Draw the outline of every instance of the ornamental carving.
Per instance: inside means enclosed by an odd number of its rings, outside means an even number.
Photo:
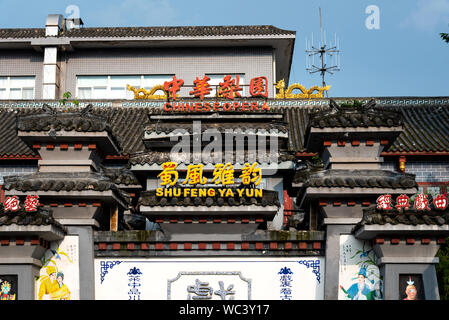
[[[290,85],[285,91],[285,83],[284,78],[275,84],[275,88],[278,89],[278,93],[276,93],[276,99],[299,99],[304,98],[308,99],[315,98],[324,98],[323,92],[329,90],[331,86],[321,87],[317,86],[313,86],[307,89],[302,85],[297,83]],[[298,90],[302,93],[293,93],[292,94],[293,90]],[[318,91],[315,93],[313,92]]]

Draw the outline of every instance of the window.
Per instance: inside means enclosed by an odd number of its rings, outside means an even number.
[[[418,182],[418,189],[417,194],[428,194],[432,196],[433,198],[439,194],[443,194],[449,191],[448,188],[449,184],[446,182]]]
[[[35,76],[5,76],[0,78],[0,99],[34,99],[35,89]]]
[[[112,75],[92,76],[77,76],[77,91],[76,96],[80,99],[134,99],[134,93],[127,89],[127,84],[136,88],[144,88],[147,90],[151,89],[153,86],[162,84],[163,85],[165,81],[171,81],[174,75]]]

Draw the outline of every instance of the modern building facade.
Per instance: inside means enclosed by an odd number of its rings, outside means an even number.
[[[288,86],[296,32],[265,26],[87,28],[60,15],[49,15],[44,29],[0,29],[0,173],[2,177],[0,229],[0,275],[3,297],[24,300],[53,299],[124,299],[221,300],[368,299],[439,299],[435,267],[439,260],[435,255],[449,233],[447,200],[449,140],[449,97],[323,97],[324,88],[306,89],[298,85]]]

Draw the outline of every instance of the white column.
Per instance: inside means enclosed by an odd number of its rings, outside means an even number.
[[[56,99],[58,95],[59,87],[59,67],[57,63],[57,47],[46,47],[44,50],[44,55],[43,78],[43,82],[42,99]]]

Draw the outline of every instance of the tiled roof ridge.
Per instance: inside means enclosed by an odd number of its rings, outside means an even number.
[[[410,188],[417,187],[417,185],[414,174],[406,173],[401,173],[392,171],[377,169],[365,169],[367,170],[356,169],[352,170],[348,169],[326,169],[328,170],[308,171],[304,170],[296,172],[293,181],[296,183],[304,183],[303,187],[343,187],[352,188],[356,187],[369,188],[391,188],[395,189],[400,188]]]
[[[171,197],[156,197],[156,190],[141,191],[138,203],[139,205],[150,206],[209,206],[216,205],[221,206],[258,205],[267,206],[274,205],[280,207],[280,204],[277,191],[267,190],[263,190],[262,198],[254,197],[240,196],[235,191],[237,187],[228,188],[233,190],[234,197],[221,197],[218,192],[215,192],[215,196],[208,196],[203,198],[190,196],[184,197],[182,191],[180,197],[173,196]],[[189,187],[178,186],[177,188],[184,189],[189,189]],[[220,189],[216,187],[206,187],[209,189]]]
[[[330,127],[376,127],[385,126],[390,127],[402,125],[402,112],[385,106],[377,106],[374,99],[369,100],[366,104],[359,104],[356,100],[352,105],[343,103],[339,105],[332,99],[329,99],[329,108],[322,108],[311,111],[309,126],[321,128]]]
[[[144,33],[148,35],[157,37],[196,36],[215,36],[238,35],[295,35],[296,31],[282,29],[271,25],[223,25],[219,26],[138,26],[116,27],[84,27],[77,29],[73,29],[62,31],[58,37],[82,37],[86,38],[105,37],[137,37],[143,35],[135,32]],[[0,38],[6,39],[9,38],[36,38],[45,37],[45,28],[2,28],[0,31]]]
[[[0,31],[0,39],[17,38],[40,38],[45,36],[45,28],[1,28]]]
[[[18,225],[53,225],[65,230],[65,227],[54,218],[51,210],[40,207],[37,208],[37,211],[31,212],[27,212],[22,204],[19,206],[19,210],[14,212],[9,211],[5,212],[4,205],[0,202],[0,226],[5,225],[17,224]]]
[[[127,185],[138,185],[140,184],[133,172],[129,169],[125,167],[116,167],[118,168],[110,167],[106,167],[102,165],[99,166],[99,167],[102,174],[107,177],[113,182],[118,185],[122,184]]]
[[[159,164],[169,161],[196,163],[194,160],[196,155],[201,156],[202,152],[194,153],[196,152],[185,153],[177,159],[172,159],[170,151],[147,151],[130,155],[129,162],[130,165]],[[277,159],[277,163],[284,161],[294,161],[295,157],[293,152],[285,151],[279,151],[273,154],[269,152],[263,155],[257,155],[255,158],[258,163],[270,163]],[[244,164],[244,163],[249,161],[249,157],[252,153],[246,150],[237,158],[240,153],[233,151],[232,157],[236,163]],[[212,151],[210,159],[202,157],[200,163],[204,164],[215,163],[214,154]],[[225,151],[221,152],[222,156],[220,161],[226,160]]]
[[[215,129],[221,132],[224,132],[224,129],[242,129],[242,131],[247,131],[252,130],[255,132],[262,132],[273,131],[285,133],[288,132],[287,124],[281,121],[275,122],[267,122],[263,123],[253,122],[246,122],[242,121],[240,122],[224,122],[208,123],[202,122],[201,125],[202,130],[209,129]],[[193,128],[192,123],[185,123],[181,124],[177,123],[170,123],[160,122],[158,123],[148,123],[145,127],[145,131],[148,133],[154,132],[157,133],[170,133],[177,129],[182,129],[186,130],[190,133],[193,133]]]
[[[434,153],[443,150],[449,153],[449,142],[446,138],[445,133],[449,136],[449,105],[421,105],[416,110],[414,105],[406,106],[392,106],[388,108],[400,109],[404,114],[409,113],[404,119],[403,131],[386,152],[425,152]],[[145,150],[142,139],[144,132],[144,126],[147,122],[148,114],[156,113],[160,115],[160,109],[148,106],[133,107],[116,105],[108,107],[94,106],[93,113],[108,116],[114,134],[122,147],[124,156]],[[4,138],[0,146],[0,155],[34,155],[37,154],[16,135],[16,115],[25,115],[40,112],[40,108],[34,107],[0,107],[0,131]],[[289,149],[295,151],[305,151],[304,142],[305,133],[310,121],[310,109],[301,107],[280,106],[272,108],[280,109],[284,113],[289,132]],[[433,140],[433,146],[420,141],[424,138]],[[411,122],[413,118],[417,118],[421,127],[418,128]],[[420,135],[416,134],[416,129],[420,129]],[[427,123],[431,121],[434,129]]]
[[[92,112],[94,108],[90,104],[83,108],[72,108],[68,109],[62,108],[54,108],[44,103],[39,112],[32,112],[22,115],[17,115],[17,126],[19,130],[26,131],[48,131],[50,126],[53,130],[58,131],[63,129],[67,131],[106,131],[111,132],[108,116]]]
[[[64,190],[68,191],[75,189],[79,191],[86,190],[97,190],[101,191],[110,190],[119,190],[110,178],[100,173],[94,172],[36,172],[29,174],[4,176],[4,186],[5,190],[32,191],[44,190],[46,189],[56,191]]]
[[[396,225],[400,224],[407,225],[435,225],[440,226],[449,224],[449,208],[442,210],[435,209],[432,204],[429,211],[425,210],[419,211],[411,207],[408,210],[404,211],[394,208],[390,210],[379,210],[375,205],[365,209],[364,208],[362,220],[354,227],[354,230],[359,229],[365,225]]]

